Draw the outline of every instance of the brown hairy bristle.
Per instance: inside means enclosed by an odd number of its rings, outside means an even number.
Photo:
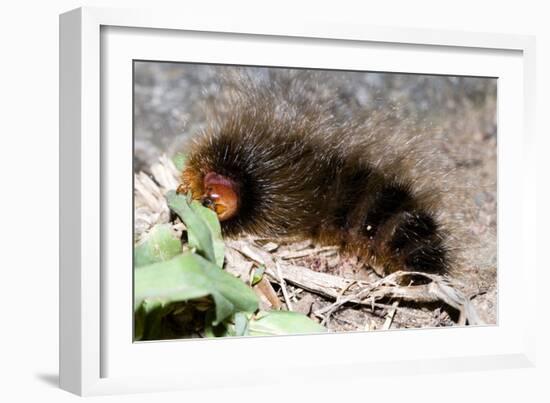
[[[452,262],[452,249],[449,245],[449,233],[439,215],[441,191],[431,185],[436,171],[424,169],[426,153],[417,144],[417,129],[398,124],[400,118],[395,110],[382,110],[345,119],[334,115],[329,102],[316,102],[308,97],[307,86],[314,85],[312,79],[301,79],[299,75],[284,81],[273,80],[260,84],[244,77],[232,82],[229,100],[224,102],[225,108],[214,109],[213,123],[195,138],[192,144],[184,151],[188,154],[187,165],[181,176],[183,189],[191,191],[193,198],[204,202],[218,212],[225,236],[245,234],[293,239],[310,238],[321,244],[340,246],[343,252],[360,256],[380,274],[401,270],[441,273],[448,271]],[[216,193],[217,198],[208,197],[209,188],[208,183],[226,187]],[[219,211],[227,211],[228,205],[233,214],[222,216]]]

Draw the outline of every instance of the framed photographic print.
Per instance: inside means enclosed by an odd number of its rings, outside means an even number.
[[[535,273],[533,245],[525,235],[534,226],[533,195],[526,179],[533,168],[529,159],[534,47],[532,37],[377,28],[314,22],[227,21],[137,10],[78,9],[60,16],[60,123],[61,241],[60,290],[60,384],[66,390],[85,395],[250,384],[290,380],[298,374],[305,379],[323,379],[327,368],[352,370],[359,375],[532,366],[534,336],[528,322],[517,323],[518,311],[534,304],[534,285],[514,286]],[[286,359],[267,362],[260,357],[265,352]]]

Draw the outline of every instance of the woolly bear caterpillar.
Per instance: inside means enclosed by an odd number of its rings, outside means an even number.
[[[449,231],[439,217],[441,191],[430,178],[437,172],[426,173],[425,155],[417,145],[415,134],[404,134],[393,127],[394,114],[384,110],[376,119],[359,115],[342,118],[333,114],[330,103],[309,99],[308,86],[312,85],[311,76],[304,80],[298,75],[290,79],[259,83],[242,76],[232,79],[230,94],[221,107],[215,110],[209,127],[195,137],[186,150],[188,155],[186,167],[182,173],[179,192],[191,192],[192,196],[217,213],[225,235],[234,236],[245,233],[261,236],[294,239],[310,238],[321,245],[338,245],[343,252],[360,256],[380,275],[400,270],[445,273],[452,267],[453,259]]]

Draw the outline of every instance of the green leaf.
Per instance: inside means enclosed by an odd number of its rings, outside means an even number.
[[[177,153],[172,159],[173,162],[177,170],[181,172],[184,169],[187,158],[185,154],[181,153]]]
[[[304,315],[300,313],[288,311],[262,311],[248,323],[248,334],[252,336],[285,335],[327,332],[327,329]]]
[[[258,266],[254,271],[253,276],[252,274],[251,285],[253,286],[260,282],[262,280],[264,272],[265,272],[265,266],[261,265],[262,266]]]
[[[249,318],[248,317],[245,313],[241,312],[234,314],[234,322],[235,336],[242,336],[247,335],[248,331]]]
[[[168,205],[182,220],[186,224],[188,236],[189,247],[193,247],[207,259],[221,267],[223,266],[224,254],[224,245],[221,233],[221,228],[216,214],[211,210],[204,207],[196,201],[189,201],[186,197],[179,195],[174,191],[169,191],[166,196]]]
[[[221,268],[223,265],[225,244],[222,237],[220,223],[216,213],[210,209],[203,206],[198,201],[192,201],[190,206],[197,216],[199,216],[207,225],[210,232],[215,259],[215,263]],[[196,238],[195,232],[191,230],[191,237]]]
[[[166,330],[163,326],[162,319],[173,311],[173,306],[169,304],[164,304],[159,301],[144,301],[135,313],[135,325],[134,340],[140,340],[144,339],[151,340],[165,339]]]
[[[285,335],[328,332],[328,330],[306,316],[298,312],[282,311],[262,311],[255,315],[244,312],[238,312],[225,320],[220,325],[216,326],[207,325],[206,333],[207,337],[248,336],[262,336]]]
[[[213,299],[215,306],[215,314],[212,324],[216,325],[236,312],[255,312],[258,308],[258,301],[254,292],[240,280],[198,255],[191,253],[185,253],[170,260],[136,268],[134,280],[134,308],[137,314],[147,315],[174,302],[187,301],[209,296]],[[136,325],[136,335],[138,330]]]
[[[248,324],[253,314],[244,312],[238,312],[228,318],[218,325],[214,326],[211,323],[213,319],[206,317],[205,335],[210,338],[234,336],[248,336]]]
[[[176,235],[169,224],[158,224],[152,228],[145,240],[136,245],[134,249],[134,263],[135,267],[139,267],[158,262],[168,260],[180,253],[181,253],[181,242]]]

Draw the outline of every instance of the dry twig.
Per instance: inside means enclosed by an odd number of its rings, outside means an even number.
[[[266,273],[274,282],[279,282],[281,278],[296,286],[325,297],[335,300],[334,304],[315,314],[322,314],[330,311],[334,312],[338,307],[348,303],[354,303],[371,306],[373,302],[386,298],[400,299],[406,301],[418,303],[442,302],[455,309],[460,313],[461,323],[475,325],[482,323],[470,301],[443,276],[418,272],[395,272],[375,282],[357,281],[314,271],[307,268],[293,265],[283,261],[277,261],[279,268],[271,255],[249,241],[236,240],[238,241],[230,241],[230,246],[252,259],[266,266]],[[408,285],[412,276],[425,280],[420,285]],[[345,296],[343,295],[342,290],[353,292]]]

